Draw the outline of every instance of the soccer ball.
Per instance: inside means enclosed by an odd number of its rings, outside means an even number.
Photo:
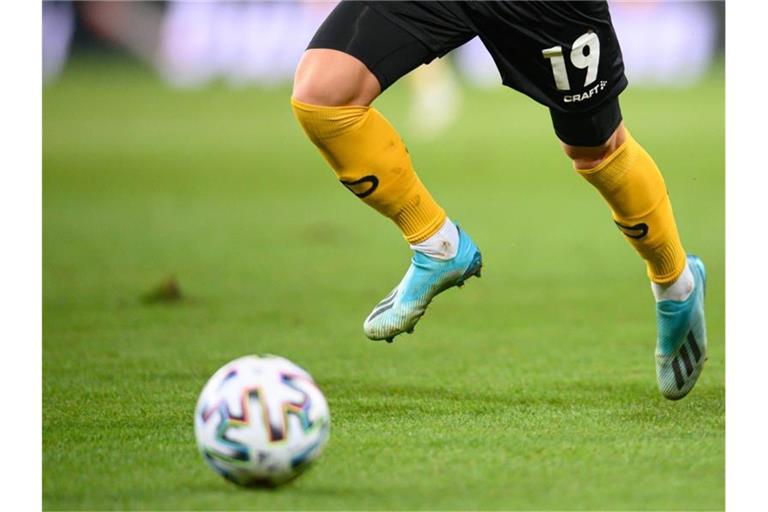
[[[303,369],[284,358],[271,355],[241,357],[225,365],[214,374],[203,389],[198,401],[195,414],[195,432],[199,449],[209,466],[225,478],[239,485],[273,487],[289,481],[303,472],[320,454],[329,436],[330,416],[327,402],[310,375]]]

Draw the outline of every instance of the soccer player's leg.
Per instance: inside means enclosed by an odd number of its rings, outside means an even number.
[[[614,220],[626,239],[645,261],[656,299],[657,323],[656,366],[659,389],[666,398],[679,399],[689,393],[699,376],[707,354],[703,302],[706,274],[701,260],[684,253],[662,175],[653,160],[623,126],[618,96],[627,85],[620,48],[606,2],[478,2],[471,4],[471,15],[484,43],[494,57],[505,84],[549,107],[555,131],[579,173],[598,190],[610,207]],[[520,19],[538,25],[538,30],[519,30]]]
[[[481,255],[472,240],[449,219],[416,174],[405,146],[396,130],[371,104],[379,94],[403,75],[435,56],[435,51],[379,13],[362,3],[341,2],[316,33],[296,72],[292,102],[293,112],[309,138],[318,148],[343,185],[364,202],[394,222],[414,251],[410,267],[401,281],[373,310],[364,323],[364,331],[369,338],[391,340],[401,332],[411,332],[433,298],[448,288],[461,285],[467,278],[480,273]]]
[[[686,255],[680,240],[667,190],[662,176],[654,161],[626,129],[620,124],[607,141],[597,146],[579,146],[563,143],[564,150],[572,160],[576,171],[598,190],[610,207],[615,224],[634,248],[645,261],[656,303],[657,330],[656,359],[657,383],[662,394],[669,399],[681,399],[693,388],[701,372],[706,358],[707,342],[704,306],[706,272],[703,262],[696,256]]]

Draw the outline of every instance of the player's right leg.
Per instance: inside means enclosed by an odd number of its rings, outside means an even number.
[[[399,135],[381,114],[369,105],[383,90],[409,71],[435,57],[436,53],[408,32],[363,3],[341,2],[329,16],[317,32],[297,69],[292,100],[294,114],[306,133],[335,172],[340,182],[364,202],[393,221],[414,250],[411,266],[397,287],[375,307],[364,323],[364,331],[369,338],[391,340],[398,334],[411,331],[434,296],[446,289],[463,283],[467,278],[480,273],[481,262],[480,253],[470,238],[453,224],[416,175],[407,151]]]

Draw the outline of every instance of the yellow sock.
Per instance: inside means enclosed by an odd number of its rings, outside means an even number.
[[[632,137],[627,130],[625,142],[594,169],[576,170],[601,193],[611,208],[614,221],[630,243],[647,263],[648,274],[652,281],[661,284],[671,283],[683,272],[686,262],[686,255],[680,241],[669,198],[663,178],[656,164],[648,154]]]
[[[364,106],[327,107],[311,105],[292,99],[293,112],[307,135],[318,148],[328,163],[335,171],[341,183],[366,203],[395,222],[409,243],[421,242],[436,232],[444,222],[446,215],[416,175],[406,148],[397,132],[375,108]]]

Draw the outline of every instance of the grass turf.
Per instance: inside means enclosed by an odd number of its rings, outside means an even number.
[[[467,91],[458,124],[434,142],[418,141],[406,129],[407,86],[398,83],[377,104],[402,131],[423,180],[484,251],[484,277],[438,298],[414,333],[389,345],[365,340],[361,320],[405,271],[409,252],[391,223],[359,204],[338,182],[291,118],[287,90],[223,89],[174,93],[146,72],[126,65],[80,59],[43,95],[44,228],[43,493],[45,509],[458,509],[721,509],[724,505],[724,88],[722,68],[693,90],[630,89],[621,97],[628,125],[664,171],[685,244],[708,264],[709,362],[694,392],[682,402],[666,402],[656,391],[653,358],[655,327],[653,306],[642,263],[617,232],[600,197],[573,172],[552,135],[546,110],[511,90]],[[330,445],[315,467],[291,485],[273,492],[239,490],[210,471],[196,451],[191,418],[197,395],[210,374],[229,359],[259,351],[288,356],[311,371],[330,401],[333,423]],[[177,277],[185,299],[172,304],[144,304],[141,295],[170,273]]]

